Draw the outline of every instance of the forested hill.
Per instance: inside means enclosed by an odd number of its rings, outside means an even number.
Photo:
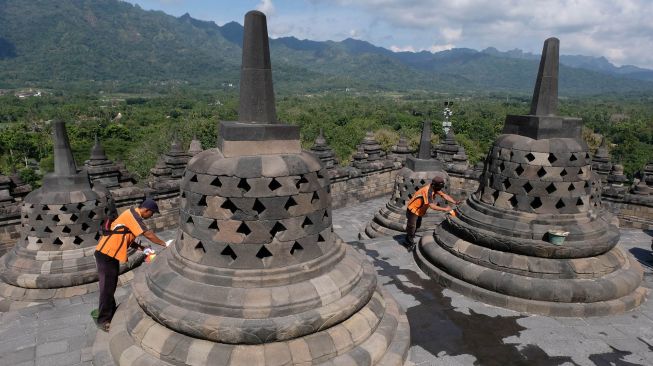
[[[137,6],[116,0],[0,0],[0,88],[40,88],[113,92],[124,91],[160,91],[178,85],[210,90],[238,84],[241,51],[242,25],[233,22],[221,27],[212,22],[199,21],[187,15],[177,18],[158,11],[146,11]],[[285,37],[271,41],[274,75],[278,92],[310,92],[349,88],[368,90],[463,92],[506,92],[514,94],[531,93],[538,62],[530,58],[508,57],[497,52],[481,52],[465,49],[457,49],[436,53],[398,53],[361,41],[350,39],[339,42],[321,42]],[[562,66],[560,82],[561,95],[588,95],[608,93],[653,92],[653,82],[627,78],[616,74]]]

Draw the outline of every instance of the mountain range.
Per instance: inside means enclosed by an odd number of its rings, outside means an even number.
[[[178,18],[159,11],[146,11],[136,5],[116,0],[1,0],[0,8],[0,88],[41,88],[59,90],[79,90],[111,92],[164,90],[179,85],[214,91],[229,84],[238,86],[243,26],[233,21],[220,26],[213,22],[197,20],[186,14]],[[415,90],[462,93],[493,93],[526,94],[531,93],[539,61],[539,55],[514,50],[503,52],[491,47],[481,51],[460,48],[439,52],[395,52],[360,40],[326,41],[300,40],[294,37],[270,39],[275,84],[278,91],[288,93],[351,89],[407,92]],[[574,56],[562,55],[560,70],[560,95],[622,94],[636,92],[653,93],[653,71],[632,66],[617,67],[602,57]]]

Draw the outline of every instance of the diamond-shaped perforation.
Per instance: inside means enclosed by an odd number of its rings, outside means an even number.
[[[54,239],[53,244],[57,245],[61,245],[64,243],[60,240],[61,239],[57,237],[57,238]]]
[[[584,204],[584,200],[583,202],[582,198],[578,198],[576,204],[578,206],[583,206]]]
[[[83,243],[83,239],[78,236],[75,236],[74,240],[73,241],[74,244],[79,245],[82,243]]]
[[[42,216],[40,214],[34,219],[37,220],[42,220]]]
[[[420,182],[420,186],[421,186],[425,185],[426,181],[423,179],[421,179]]]
[[[257,258],[262,259],[273,256],[272,255],[272,253],[267,249],[265,245],[262,245],[256,255]]]
[[[52,233],[52,231],[47,225],[44,229],[44,232],[51,233]]]
[[[299,251],[302,251],[304,248],[296,241],[295,241],[290,251],[290,254],[293,255]]]
[[[551,194],[558,190],[557,189],[555,185],[552,183],[546,187],[546,191],[550,194]]]
[[[62,207],[60,209],[61,212],[67,212],[68,210],[68,208],[64,205],[62,205]],[[82,206],[83,208],[83,204],[81,204]],[[78,205],[79,207],[79,204]]]
[[[88,219],[93,219],[96,215],[97,214],[93,211],[89,211],[88,217],[90,218]]]
[[[245,178],[241,178],[237,187],[241,189],[243,191],[248,193],[251,188],[251,187],[247,181],[247,179]]]
[[[281,183],[279,183],[274,177],[268,185],[268,188],[272,191],[274,191],[282,187]]]
[[[81,211],[84,206],[84,204],[82,203],[78,203],[76,206],[77,210],[80,211]]]
[[[528,192],[532,191],[533,187],[529,182],[525,182],[527,183],[523,185],[523,188],[526,193],[530,193]]]
[[[524,168],[520,165],[515,168],[515,172],[519,177],[524,172]]]
[[[287,230],[287,229],[284,225],[277,221],[270,231],[270,233],[273,238],[275,237],[277,233],[282,232]]]
[[[87,230],[90,226],[86,223],[83,223],[81,227],[83,231],[87,231]]]
[[[217,230],[219,231],[219,229],[218,225],[217,220],[213,220],[209,226],[208,225],[208,229]],[[182,235],[183,237],[183,234]]]
[[[259,215],[263,213],[266,209],[262,202],[257,199],[256,199],[253,206],[253,210],[256,211]]]
[[[510,188],[511,184],[509,179],[507,178],[503,181],[503,186],[505,191],[506,190]]]
[[[578,160],[577,156],[576,155],[572,153],[570,157],[570,161],[574,161]]]
[[[288,210],[292,207],[296,206],[297,204],[297,202],[292,198],[294,197],[289,197],[285,205],[284,206],[285,209]]]
[[[590,183],[587,181],[585,181],[584,186],[585,188],[589,188],[590,187]]]
[[[317,242],[325,242],[325,241],[324,237],[320,234],[318,234],[318,237]]]
[[[552,164],[556,162],[558,160],[556,156],[552,153],[550,153],[548,157],[548,161]]]
[[[206,250],[202,242],[201,241],[196,244],[194,249],[198,252],[205,253],[206,253]]]
[[[55,222],[60,222],[60,220],[59,215],[53,215],[52,217],[52,221]]]
[[[533,162],[531,161],[535,160],[535,156],[531,153],[529,153],[524,157],[530,162]]]
[[[572,183],[571,183],[568,188],[568,191],[574,191],[576,188],[574,184]]]
[[[542,178],[543,177],[547,174],[547,172],[545,168],[543,167],[541,167],[538,171],[537,173],[538,177]]]
[[[540,198],[538,197],[536,197],[531,201],[530,206],[534,209],[536,209],[542,206],[542,203]]]
[[[328,210],[325,210],[323,215],[323,219],[327,219],[329,217]]]
[[[206,195],[202,195],[199,200],[197,204],[200,207],[207,207]]]
[[[42,211],[48,211],[50,210],[48,205],[43,205],[42,207]]]
[[[239,209],[237,207],[230,199],[226,199],[220,207],[228,210],[233,214]]]
[[[518,206],[518,200],[514,194],[510,199],[509,201],[512,207],[515,208]]]
[[[66,225],[64,227],[63,225],[62,232],[67,234],[71,232],[71,228]]]
[[[242,222],[236,231],[238,233],[244,234],[245,236],[249,235],[252,231],[251,230],[245,222]]]
[[[76,214],[72,214],[70,217],[71,222],[75,223],[78,219],[78,216]]]
[[[584,173],[583,169],[581,168],[579,168],[578,173],[579,176],[582,176]]]
[[[309,217],[305,217],[304,221],[302,222],[301,227],[304,228],[307,226],[312,226],[313,224],[312,219],[311,221]]]
[[[494,199],[494,202],[496,202],[496,201],[499,197],[500,193],[499,191],[495,190],[492,195]]]
[[[198,182],[198,179],[197,174],[193,174],[193,176],[188,180],[191,182]]]
[[[315,201],[319,201],[320,198],[317,191],[314,191],[311,199],[311,203],[312,205]]]
[[[300,189],[301,184],[308,183],[309,183],[308,179],[303,175],[301,175],[299,180],[295,183],[297,189]]]
[[[192,216],[189,216],[186,221],[186,223],[190,224],[194,224],[194,220],[193,220]]]
[[[222,187],[222,183],[218,176],[209,184],[215,187]]]
[[[567,173],[566,169],[563,168],[561,172],[560,171],[560,176],[563,177],[568,175],[568,171]]]
[[[229,245],[227,245],[220,253],[221,255],[230,257],[231,261],[233,261],[237,259],[237,255]]]
[[[559,199],[555,206],[557,209],[561,209],[565,207],[566,206],[562,199]]]

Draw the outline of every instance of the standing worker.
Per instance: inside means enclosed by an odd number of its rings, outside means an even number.
[[[119,276],[119,262],[127,263],[127,249],[138,236],[142,235],[153,243],[166,247],[173,241],[165,242],[147,228],[143,220],[149,218],[155,213],[159,213],[158,206],[154,200],[147,198],[138,207],[126,210],[115,219],[110,225],[110,230],[102,234],[94,254],[98,271],[99,281],[99,305],[97,321],[98,328],[107,332],[116,309],[116,304],[114,296]]]
[[[429,185],[425,185],[416,192],[408,203],[406,213],[407,220],[406,231],[406,243],[412,252],[416,244],[414,240],[416,231],[421,225],[422,218],[426,213],[429,208],[439,211],[448,212],[452,211],[451,206],[441,207],[437,199],[438,196],[449,203],[456,204],[460,203],[440,190],[445,186],[445,180],[439,176],[435,176]]]

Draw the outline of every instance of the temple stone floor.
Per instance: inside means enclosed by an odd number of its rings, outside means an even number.
[[[380,238],[363,241],[355,239],[377,210],[387,202],[386,197],[334,211],[334,229],[341,237],[366,254],[376,267],[380,281],[406,311],[411,327],[412,344],[408,365],[653,365],[653,302],[650,298],[639,309],[617,316],[585,318],[557,318],[524,314],[483,304],[437,285],[419,270],[412,257],[394,238]],[[91,365],[96,328],[89,314],[97,305],[97,294],[93,293],[6,313],[0,313],[0,366],[42,365],[63,366]],[[645,287],[653,288],[653,257],[650,250],[652,232],[624,229],[622,233],[621,244],[640,261],[645,271]],[[126,299],[130,291],[129,286],[117,290],[118,301]],[[174,231],[160,233],[163,238],[171,238]]]

